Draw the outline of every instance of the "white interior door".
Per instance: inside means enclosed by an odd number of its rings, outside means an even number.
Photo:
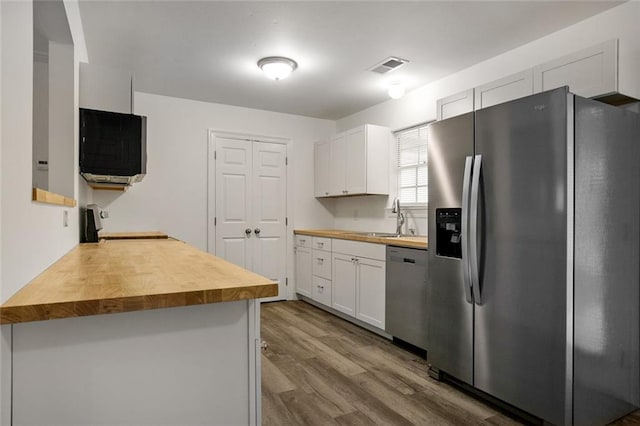
[[[215,254],[235,264],[271,279],[279,283],[279,296],[267,300],[287,299],[286,279],[286,145],[282,144],[220,137],[216,137],[215,150]]]
[[[285,288],[286,268],[286,146],[282,144],[259,142],[253,142],[253,193],[252,204],[254,233],[252,237],[253,255],[253,271],[268,278],[279,281],[279,299],[286,298]]]
[[[253,187],[252,176],[252,142],[244,140],[217,138],[216,143],[215,203],[216,231],[215,254],[220,257],[246,269],[253,270],[251,241],[253,225],[252,210]]]

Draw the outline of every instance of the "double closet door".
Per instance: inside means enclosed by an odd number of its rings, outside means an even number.
[[[271,279],[279,282],[279,299],[286,299],[286,145],[282,144],[241,139],[223,138],[215,138],[215,255],[235,264]]]

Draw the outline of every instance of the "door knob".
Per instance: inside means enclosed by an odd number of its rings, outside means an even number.
[[[245,234],[248,235],[250,235],[252,231],[250,228],[246,228],[245,230]]]
[[[254,232],[256,233],[254,234],[260,234],[261,230],[259,228],[255,228]]]

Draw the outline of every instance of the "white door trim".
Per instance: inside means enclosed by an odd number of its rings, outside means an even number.
[[[268,135],[257,134],[214,129],[209,128],[207,132],[208,137],[207,146],[208,163],[207,174],[207,251],[215,255],[216,228],[214,224],[216,208],[215,204],[216,200],[215,195],[215,156],[216,138],[222,138],[282,144],[287,146],[287,157],[291,152],[290,148],[292,141],[290,138]],[[292,277],[293,269],[293,263],[290,258],[293,248],[293,233],[288,231],[293,225],[293,208],[292,204],[293,196],[293,185],[290,184],[291,178],[291,170],[287,159],[286,174],[286,216],[288,219],[288,223],[286,227],[286,237],[285,241],[286,273],[287,278]],[[284,299],[291,300],[294,293],[291,286],[287,283],[286,287],[286,294],[282,295]],[[291,281],[293,284],[293,277]]]

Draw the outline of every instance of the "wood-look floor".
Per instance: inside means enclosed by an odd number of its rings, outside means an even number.
[[[428,377],[426,361],[419,356],[398,347],[388,340],[301,301],[262,303],[262,338],[269,345],[262,357],[262,421],[264,425],[455,425],[516,425],[520,423],[481,401],[445,383],[438,382]],[[614,423],[618,426],[640,424],[640,411]]]

